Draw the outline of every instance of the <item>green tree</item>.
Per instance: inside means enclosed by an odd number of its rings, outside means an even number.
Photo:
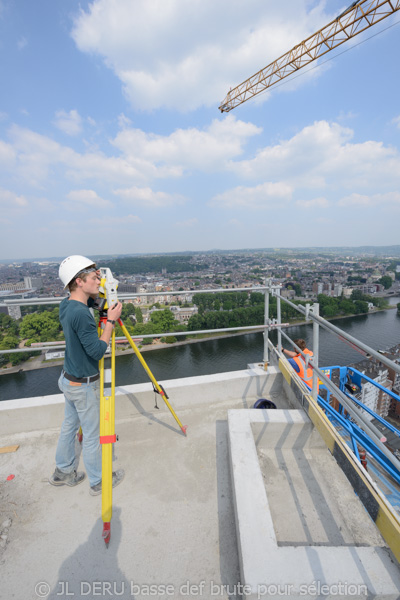
[[[10,334],[18,336],[19,332],[19,326],[17,322],[11,317],[7,314],[3,313],[0,313],[0,333]]]
[[[34,338],[42,342],[58,340],[57,339],[61,331],[61,327],[58,316],[58,308],[51,311],[40,313],[29,314],[24,317],[20,326],[20,336],[23,338]]]
[[[168,343],[173,343],[177,342],[177,338],[174,336],[169,336],[161,338],[161,341]]]
[[[182,332],[187,331],[188,327],[184,324],[180,324],[175,326],[174,326],[172,330],[174,332]],[[183,335],[178,337],[178,341],[182,341],[186,340],[187,335]]]
[[[364,301],[358,300],[357,299],[354,303],[355,307],[354,314],[358,314],[367,313],[368,311],[368,303]]]
[[[150,319],[156,328],[156,331],[161,332],[166,332],[170,331],[175,326],[180,323],[174,318],[172,311],[168,309],[165,309],[160,311],[154,312],[151,315]]]
[[[348,315],[353,314],[354,310],[354,307],[353,302],[349,301],[351,300],[343,299],[340,303],[340,309],[343,314]]]
[[[250,295],[250,303],[251,305],[264,304],[264,294],[263,294],[260,292],[251,292]]]
[[[363,298],[363,293],[360,291],[362,290],[354,289],[352,292],[351,296],[351,300],[353,301],[358,300],[362,300]]]
[[[122,308],[121,318],[122,320],[129,319],[127,318],[131,315],[135,315],[135,308],[133,304],[131,303],[123,303]]]
[[[377,282],[383,285],[385,289],[389,289],[392,285],[392,279],[390,276],[384,275],[386,276],[382,276]]]
[[[134,327],[134,335],[137,336],[156,333],[156,329],[153,323],[149,322],[150,323],[137,323]]]
[[[17,347],[19,343],[19,338],[11,333],[3,337],[0,344],[0,350],[4,350],[13,349]]]
[[[188,323],[188,330],[191,331],[196,331],[200,330],[204,328],[203,325],[205,321],[203,316],[199,314],[195,314],[190,317]]]

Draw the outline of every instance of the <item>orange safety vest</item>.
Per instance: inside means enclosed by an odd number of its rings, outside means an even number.
[[[313,377],[313,371],[311,367],[308,367],[306,371],[305,366],[305,359],[301,354],[297,354],[293,359],[298,366],[300,370],[298,374],[301,379],[312,389]],[[313,352],[306,348],[303,352],[313,357]]]

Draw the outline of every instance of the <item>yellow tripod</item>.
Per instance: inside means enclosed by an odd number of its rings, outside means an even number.
[[[117,439],[115,432],[115,329],[113,329],[110,345],[111,349],[111,369],[104,369],[104,357],[99,361],[100,379],[100,441],[102,448],[102,502],[103,538],[107,548],[110,541],[112,510],[112,468],[113,446]],[[100,312],[99,329],[99,336],[107,320],[107,308],[118,301],[117,295],[118,281],[113,276],[109,268],[101,268],[101,283],[98,306]],[[168,397],[163,387],[159,385],[142,356],[121,319],[117,319],[126,338],[151,380],[156,391],[160,394],[184,435],[186,435],[187,426],[183,426],[168,401]],[[107,395],[105,389],[105,383],[111,384]],[[78,436],[81,442],[82,434],[80,429]],[[110,372],[110,377],[105,376]]]

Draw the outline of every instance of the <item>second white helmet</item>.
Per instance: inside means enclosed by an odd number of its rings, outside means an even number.
[[[60,265],[59,270],[59,276],[65,288],[67,287],[69,283],[73,280],[78,273],[87,268],[95,264],[93,260],[83,256],[79,255],[71,255],[63,260]]]

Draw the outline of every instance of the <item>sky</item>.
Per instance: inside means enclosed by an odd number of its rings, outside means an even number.
[[[252,99],[226,114],[217,110],[228,91],[337,17],[351,2],[300,0],[80,0],[0,0],[0,259],[82,255],[149,253],[276,247],[384,245],[400,244],[400,35],[400,10],[319,60],[317,67]]]

